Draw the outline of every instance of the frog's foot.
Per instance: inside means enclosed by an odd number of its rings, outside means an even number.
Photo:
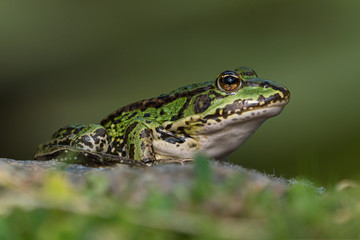
[[[76,153],[77,157],[75,159],[69,160],[64,160],[70,163],[80,164],[83,165],[91,167],[96,167],[111,166],[119,164],[131,166],[129,167],[148,167],[143,162],[116,155],[104,153],[98,153],[86,151],[77,151]]]
[[[144,163],[116,155],[111,154],[103,153],[92,152],[71,147],[72,146],[54,146],[52,151],[50,151],[50,148],[48,153],[43,155],[39,154],[34,157],[34,159],[39,160],[55,160],[75,164],[80,164],[85,166],[94,167],[112,166],[118,164],[123,164],[127,165],[131,167],[147,167]]]
[[[93,152],[101,152],[105,153],[108,152],[109,146],[109,142],[108,135],[106,129],[102,126],[97,124],[93,124],[85,125],[78,124],[76,125],[70,125],[66,127],[62,128],[55,132],[50,140],[38,146],[38,149],[34,156],[41,155],[45,155],[49,152],[54,150],[57,146],[60,148],[67,146],[77,149],[82,150]]]
[[[106,129],[103,126],[95,124],[91,124],[87,125],[72,125],[62,128],[55,132],[50,140],[40,145],[39,146],[37,151],[33,157],[50,155],[59,148],[60,149],[64,148],[75,149],[83,150],[91,152],[101,152],[105,153],[108,152],[109,146],[109,141]]]
[[[89,166],[107,166],[112,165],[123,164],[127,165],[131,167],[147,167],[147,165],[143,162],[116,155],[104,153],[85,152],[84,155],[85,155],[85,159],[84,164],[86,164]],[[89,164],[94,164],[92,165]]]

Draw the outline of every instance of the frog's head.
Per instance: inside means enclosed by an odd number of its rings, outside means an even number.
[[[290,95],[288,89],[281,85],[270,81],[258,78],[254,70],[247,67],[239,67],[234,71],[228,70],[219,74],[213,83],[208,83],[212,86],[199,93],[193,100],[193,113],[185,119],[174,126],[184,126],[184,121],[187,125],[188,133],[200,143],[200,148],[211,157],[218,159],[222,159],[243,143],[266,119],[278,115],[289,101]]]
[[[228,70],[220,73],[212,84],[213,87],[208,91],[197,96],[194,102],[194,111],[201,122],[210,127],[201,129],[216,130],[218,126],[222,128],[228,125],[237,125],[244,122],[253,121],[260,119],[263,120],[278,115],[289,101],[290,95],[288,89],[281,85],[271,81],[258,78],[254,70],[247,67],[239,67],[234,71]]]

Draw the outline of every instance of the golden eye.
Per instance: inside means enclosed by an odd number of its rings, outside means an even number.
[[[218,76],[216,80],[217,86],[220,90],[230,93],[238,91],[243,85],[243,81],[241,77],[238,72],[232,71],[225,71]]]

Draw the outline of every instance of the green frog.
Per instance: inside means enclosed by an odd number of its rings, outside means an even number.
[[[163,94],[157,97],[139,101],[120,108],[106,117],[98,124],[84,125],[80,124],[67,126],[58,130],[49,141],[39,145],[38,150],[34,155],[34,159],[41,160],[59,159],[87,165],[108,165],[118,163],[124,163],[137,166],[150,166],[167,162],[192,160],[197,152],[201,152],[212,159],[223,161],[232,152],[245,142],[266,119],[278,115],[289,101],[290,95],[288,89],[281,85],[268,80],[260,79],[252,68],[240,67],[233,70],[228,70],[219,74],[214,81],[194,84],[179,88],[167,94]]]

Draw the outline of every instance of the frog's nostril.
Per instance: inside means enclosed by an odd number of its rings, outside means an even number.
[[[272,85],[267,81],[265,81],[259,85],[264,88],[268,88]]]

